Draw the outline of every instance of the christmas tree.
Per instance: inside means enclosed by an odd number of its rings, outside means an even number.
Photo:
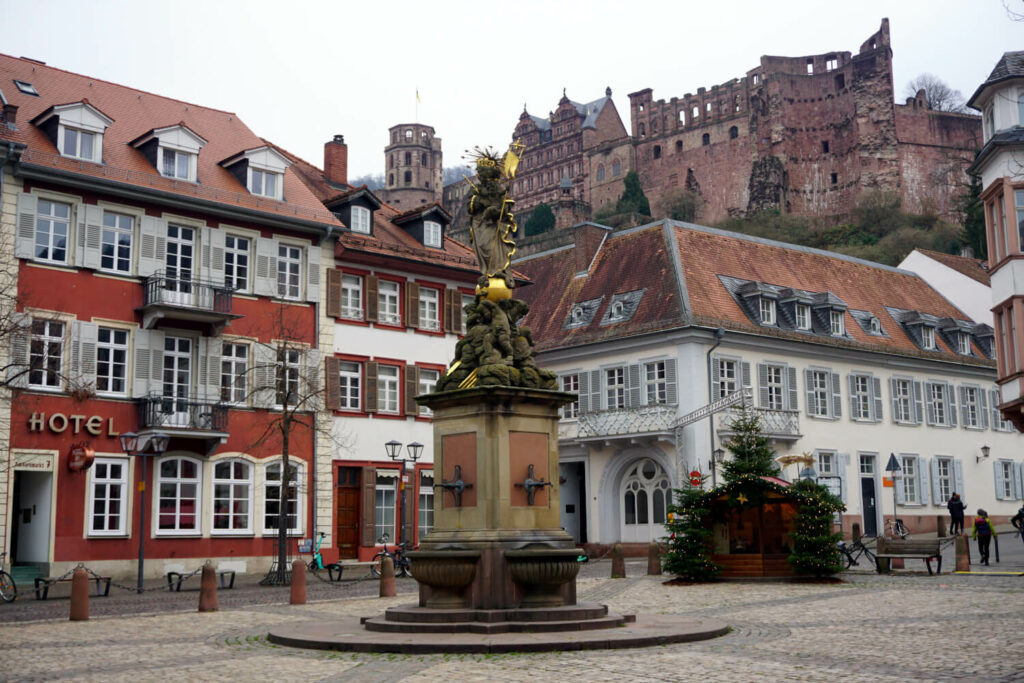
[[[837,573],[843,569],[836,543],[841,539],[841,534],[832,532],[833,519],[836,512],[845,508],[843,504],[824,487],[810,480],[801,480],[791,486],[790,490],[802,499],[795,518],[795,529],[792,535],[794,542],[794,549],[788,560],[797,573],[821,577]]]
[[[732,459],[722,463],[723,478],[727,483],[744,476],[775,476],[777,472],[774,463],[775,451],[769,444],[769,439],[763,435],[761,421],[757,414],[741,404],[739,412],[729,423],[733,435],[725,445],[733,455]]]
[[[709,517],[710,511],[708,505],[710,499],[707,493],[698,486],[691,486],[675,491],[675,498],[679,503],[668,506],[671,518],[666,526],[670,533],[667,551],[663,559],[663,570],[688,581],[708,581],[714,579],[721,568],[710,560],[712,532]]]

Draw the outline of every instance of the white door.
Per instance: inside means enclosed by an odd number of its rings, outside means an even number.
[[[163,423],[168,426],[189,427],[189,404],[191,380],[191,358],[192,340],[185,337],[166,336],[165,341],[163,373]]]
[[[666,536],[665,525],[670,493],[669,478],[661,466],[651,459],[641,459],[627,468],[627,473],[622,482],[619,495],[622,542],[640,542],[647,543],[658,540]]]
[[[191,305],[194,292],[193,279],[194,272],[195,230],[192,228],[168,224],[165,264],[165,300],[169,303],[184,305]]]

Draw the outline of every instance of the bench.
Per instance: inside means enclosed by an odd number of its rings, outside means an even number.
[[[47,600],[49,587],[57,583],[72,582],[73,578],[56,579],[44,577],[35,577],[34,582],[35,599],[40,600]],[[95,581],[96,587],[96,597],[105,596],[109,595],[111,577],[90,576],[90,581]]]
[[[375,564],[371,561],[341,561],[324,566],[328,571],[329,578],[331,582],[341,581],[343,570],[358,567],[364,567],[369,568]]]
[[[182,583],[193,574],[186,575],[181,572],[175,571],[166,571],[166,578],[169,591],[180,592]],[[222,589],[233,589],[236,576],[236,570],[222,570],[218,569],[216,572]]]
[[[923,559],[926,563],[929,575],[933,574],[931,566],[931,559],[937,559],[936,573],[941,574],[941,567],[942,561],[941,552],[942,542],[938,539],[891,539],[880,537],[877,542],[876,563],[876,569],[879,574],[888,571],[891,559]]]

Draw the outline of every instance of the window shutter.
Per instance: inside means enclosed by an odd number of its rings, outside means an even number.
[[[917,468],[919,479],[920,501],[921,505],[928,505],[930,502],[929,480],[927,462],[927,458],[923,457],[917,457]]]
[[[834,372],[829,374],[831,379],[832,403],[833,413],[832,417],[837,418],[841,418],[841,383],[839,374]]]
[[[713,357],[711,365],[711,380],[712,384],[710,401],[714,401],[722,398],[720,384],[721,376],[720,359]]]
[[[899,415],[898,384],[898,380],[895,378],[890,378],[890,390],[891,402],[892,418],[893,422],[896,422]]]
[[[325,381],[325,408],[328,410],[336,410],[340,409],[340,360],[332,355],[324,359]]]
[[[837,455],[838,463],[838,476],[840,477],[841,485],[841,499],[843,503],[847,503],[849,497],[849,493],[847,489],[847,471],[850,465],[851,457],[849,453],[841,453]]]
[[[277,276],[277,265],[278,245],[275,240],[261,237],[255,240],[255,274],[253,286],[254,295],[278,297]]]
[[[451,332],[458,334],[462,334],[463,319],[464,313],[462,302],[462,293],[457,290],[452,290],[452,327]]]
[[[364,366],[364,411],[368,413],[375,413],[378,409],[378,363],[367,361]]]
[[[751,378],[751,367],[749,362],[743,362],[741,366],[742,368],[742,382],[743,388],[748,388],[752,387]]]
[[[150,330],[150,364],[149,391],[160,394],[163,390],[164,374],[163,370],[165,345],[165,332],[157,330]]]
[[[453,327],[453,319],[454,311],[453,294],[458,293],[446,287],[443,291],[443,317],[442,330],[447,333],[457,332]]]
[[[964,484],[962,463],[960,459],[955,459],[953,462],[954,483],[955,491],[963,495],[964,491]]]
[[[915,380],[912,382],[913,388],[914,409],[915,415],[915,424],[921,424],[923,415],[922,404],[922,386],[920,381]]]
[[[93,205],[80,206],[80,215],[83,219],[79,224],[80,235],[79,240],[83,247],[81,251],[81,265],[86,268],[99,269],[101,265],[101,233],[103,222],[103,211],[99,206]]]
[[[1024,463],[1019,463],[1014,463],[1014,483],[1015,497],[1019,499],[1024,498]]]
[[[957,403],[954,391],[954,385],[947,383],[945,394],[948,400],[948,407],[947,414],[949,417],[949,425],[954,427],[957,426]]]
[[[902,505],[906,504],[905,491],[902,478],[905,474],[901,472],[901,477],[896,479],[895,474],[897,473],[891,473],[894,477],[894,488],[896,504],[898,505]],[[902,468],[902,458],[898,459]]]
[[[961,424],[965,427],[969,426],[966,395],[967,395],[967,387],[962,385],[957,388],[958,392],[961,415],[960,414]]]
[[[253,397],[253,406],[259,408],[271,408],[275,405],[277,398],[277,349],[266,344],[254,344],[254,364],[252,369],[253,385],[251,390]]]
[[[223,351],[223,340],[219,336],[200,339],[200,348],[201,359],[200,368],[200,381],[204,384],[203,389],[205,400],[214,403],[220,402],[221,366]],[[203,350],[204,342],[206,348]]]
[[[932,425],[936,424],[936,410],[934,401],[932,397],[931,383],[925,383],[924,387],[925,397],[924,395],[925,403],[927,424]]]
[[[211,229],[209,236],[210,257],[208,274],[207,276],[212,283],[218,287],[224,286],[225,280],[225,267],[224,263],[225,245],[225,232],[221,229]]]
[[[12,313],[10,317],[11,323],[10,346],[10,353],[6,375],[9,386],[16,388],[24,388],[28,386],[30,364],[31,334],[31,315],[26,313]]]
[[[768,366],[764,364],[757,364],[759,387],[759,405],[764,408],[768,408],[768,390],[767,386],[768,376]]]
[[[166,254],[166,236],[167,230],[165,220],[145,215],[141,217],[139,233],[137,274],[141,277],[148,277],[164,269]]]
[[[666,400],[668,405],[674,405],[678,403],[677,375],[676,358],[672,357],[665,360],[666,382]]]
[[[342,299],[342,281],[343,275],[342,271],[336,268],[328,268],[326,272],[327,287],[326,298],[326,313],[327,317],[337,318],[341,317]]]
[[[979,424],[982,429],[987,429],[989,426],[988,401],[985,389],[978,388],[976,392],[978,404]],[[966,427],[966,420],[962,424]]]
[[[368,274],[365,278],[366,291],[365,316],[366,321],[371,322],[376,322],[378,318],[379,296],[379,290],[378,277]]]
[[[416,486],[412,483],[417,481],[417,472],[414,466],[412,469],[406,469],[406,475],[410,480],[409,484],[402,482],[398,483],[400,487],[404,486],[408,489],[407,494],[404,498],[399,494],[396,498],[396,503],[402,507],[401,515],[402,523],[405,527],[404,531],[405,539],[411,544],[413,540],[416,528],[416,519],[415,514],[417,510],[418,496],[416,492]]]
[[[146,396],[149,390],[150,362],[150,341],[151,331],[143,329],[137,329],[134,333],[134,363],[132,387],[132,398],[140,398]]]
[[[418,414],[418,405],[414,397],[418,394],[419,380],[419,368],[414,365],[406,365],[405,370],[405,414],[409,416],[414,416]]]
[[[406,291],[406,326],[415,328],[419,326],[419,285],[412,282],[407,282],[405,287]]]
[[[1001,461],[997,460],[993,462],[993,477],[995,489],[995,496],[997,500],[1003,500],[1006,498],[1003,494],[1003,474],[1001,465]]]
[[[318,410],[323,401],[321,393],[322,386],[319,373],[320,369],[320,355],[318,350],[314,348],[306,348],[302,354],[303,367],[301,380],[301,387],[305,394],[302,398],[303,404],[303,409],[313,411]]]
[[[883,418],[883,403],[881,385],[881,378],[871,377],[871,385],[873,404],[873,413],[872,417],[875,422],[880,422]]]
[[[306,248],[307,261],[306,286],[305,301],[316,303],[320,301],[320,295],[321,247],[315,243]]]
[[[936,457],[931,459],[931,469],[932,487],[933,499],[936,505],[939,505],[945,502],[941,500],[942,496],[939,478],[939,466],[940,458]]]
[[[998,408],[999,400],[999,388],[989,390],[991,415],[992,423],[992,428],[997,431],[1002,431],[1002,416]]]
[[[589,397],[589,373],[585,371],[578,372],[578,378],[579,386],[578,395],[579,413],[585,413],[590,412]]]
[[[813,415],[814,398],[813,383],[813,371],[805,368],[804,372],[805,394],[806,402],[805,411],[808,416]]]
[[[788,410],[798,410],[798,399],[797,376],[797,369],[792,367],[787,367],[787,387],[788,405],[786,406]]]
[[[194,272],[198,273],[203,279],[210,279],[211,244],[212,240],[211,235],[211,227],[204,225],[197,231],[199,236],[199,246],[197,250],[197,260],[195,264]]]
[[[374,467],[362,467],[361,472],[361,533],[360,544],[364,547],[371,547],[376,544],[375,527],[376,507],[375,503],[376,481],[376,471]]]
[[[640,390],[641,376],[640,366],[637,364],[629,364],[626,369],[627,390],[626,393],[626,407],[633,407],[641,405],[641,394]]]
[[[850,416],[851,420],[857,418],[856,382],[856,376],[850,373],[847,377]]]
[[[602,410],[601,393],[602,384],[601,377],[601,372],[597,370],[590,371],[590,410],[596,412]]]
[[[18,219],[15,246],[15,258],[31,259],[35,257],[35,237],[37,214],[37,197],[29,193],[19,193],[17,200],[17,211]]]
[[[75,321],[72,326],[71,345],[71,361],[68,375],[71,388],[95,386],[96,364],[96,354],[98,339],[98,325],[90,322],[80,321]]]

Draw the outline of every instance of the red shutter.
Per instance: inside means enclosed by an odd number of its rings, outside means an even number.
[[[418,393],[419,383],[419,368],[414,365],[407,365],[405,369],[405,415],[416,416],[419,410],[415,397]]]
[[[364,547],[371,547],[376,544],[375,531],[375,498],[376,472],[374,467],[361,467],[361,514],[360,527],[361,531],[360,544]]]
[[[329,410],[338,410],[340,407],[340,360],[334,357],[327,357],[325,360],[325,407]]]
[[[367,361],[364,366],[364,411],[368,413],[376,412],[378,408],[378,363]]]
[[[367,275],[365,279],[366,286],[365,319],[369,322],[376,322],[378,318],[379,290],[378,277],[371,275]]]
[[[410,282],[406,284],[406,299],[407,303],[406,312],[406,326],[415,328],[419,326],[419,285],[415,283]]]
[[[328,268],[327,273],[327,289],[326,312],[326,316],[336,318],[341,317],[342,301],[342,272],[335,268]]]

